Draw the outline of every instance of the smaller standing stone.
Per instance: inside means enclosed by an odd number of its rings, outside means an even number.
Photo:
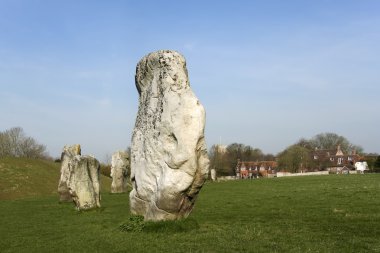
[[[127,182],[128,169],[130,168],[129,157],[128,153],[124,151],[117,151],[112,155],[111,168],[111,176],[113,180],[111,186],[111,193],[122,193],[126,192],[127,188],[127,186],[128,180]]]
[[[217,177],[216,176],[216,170],[215,169],[211,169],[211,177],[212,181],[216,181]]]
[[[76,155],[69,163],[69,174],[68,187],[73,200],[78,210],[85,210],[100,207],[100,184],[99,180],[100,170],[100,165],[98,161],[93,157],[89,156],[84,156]]]
[[[61,174],[58,187],[58,191],[60,198],[60,202],[71,202],[72,198],[70,194],[68,186],[69,174],[69,162],[77,155],[81,155],[81,148],[79,144],[74,144],[76,145],[68,146],[64,146],[63,151],[61,155]]]

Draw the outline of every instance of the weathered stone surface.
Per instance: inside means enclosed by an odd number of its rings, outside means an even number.
[[[129,164],[129,156],[127,152],[123,151],[117,151],[112,155],[111,166],[111,175],[112,179],[111,190],[112,193],[122,193],[126,192],[128,180],[127,181],[128,169],[130,168]]]
[[[85,210],[100,207],[100,184],[99,179],[100,165],[98,161],[93,157],[89,156],[84,156],[76,155],[69,163],[69,179],[67,184],[69,189],[70,194],[78,210]]]
[[[100,164],[95,158],[88,156],[81,156],[81,148],[79,144],[71,146],[65,146],[61,156],[61,175],[58,187],[58,191],[60,196],[60,201],[74,201],[78,209],[82,210],[100,207],[100,189],[99,176]]]
[[[81,149],[80,145],[76,144],[77,145],[68,146],[64,146],[63,151],[61,155],[61,174],[58,186],[58,192],[60,197],[60,201],[63,202],[71,202],[72,198],[70,194],[69,189],[67,185],[69,177],[69,162],[77,155],[81,155]]]
[[[212,181],[216,181],[217,177],[216,176],[216,170],[215,169],[211,169],[210,175],[211,173],[211,179]]]
[[[189,215],[194,205],[197,196],[208,175],[209,161],[204,137],[205,117],[205,110],[190,88],[184,56],[174,51],[162,50],[147,55],[138,63],[136,71],[136,86],[139,93],[139,109],[132,138],[131,157],[131,178],[133,189],[130,195],[130,207],[133,214],[143,215],[146,220],[163,220],[184,218]]]

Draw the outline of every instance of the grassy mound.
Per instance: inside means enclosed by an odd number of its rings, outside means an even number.
[[[101,209],[85,212],[77,212],[71,204],[58,204],[56,196],[37,197],[20,200],[0,201],[0,252],[380,252],[380,175],[369,175],[337,175],[238,181],[215,183],[207,183],[201,192],[193,212],[188,219],[180,221],[144,222],[141,217],[129,215],[128,194],[115,194],[103,193]]]
[[[45,196],[57,194],[58,183],[60,176],[60,163],[56,163],[44,160],[23,158],[2,158],[0,161],[0,200],[7,200],[32,197],[35,196]],[[111,179],[110,179],[101,175],[102,191],[109,192],[111,183]]]

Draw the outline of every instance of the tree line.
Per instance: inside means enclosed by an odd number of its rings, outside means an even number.
[[[5,157],[20,157],[33,158],[48,159],[49,156],[46,150],[46,146],[39,143],[33,138],[26,135],[21,127],[13,127],[0,133],[0,158]]]
[[[210,164],[210,168],[216,169],[219,176],[235,175],[235,169],[238,159],[245,161],[274,161],[276,157],[272,154],[264,154],[260,148],[254,148],[249,145],[238,143],[234,143],[225,147],[218,145],[213,145],[209,152]]]
[[[265,154],[261,149],[252,147],[241,143],[233,143],[225,147],[220,145],[213,145],[209,151],[210,165],[210,169],[216,169],[219,176],[234,175],[238,159],[245,161],[277,161],[279,169],[295,173],[301,168],[316,168],[323,169],[327,164],[316,163],[310,154],[316,149],[323,150],[335,150],[339,144],[343,153],[348,154],[355,152],[363,156],[363,147],[353,144],[344,137],[333,133],[321,133],[309,139],[302,138],[296,143],[291,145],[275,156],[269,153]],[[21,127],[14,127],[7,130],[0,132],[0,158],[7,157],[20,157],[46,159],[51,159],[46,150],[46,146],[39,143],[33,138],[26,135]],[[372,171],[380,171],[380,156],[377,154],[371,154],[367,159],[369,167]]]
[[[329,161],[322,161],[313,159],[311,155],[314,151],[319,150],[329,150],[336,151],[339,144],[341,150],[345,154],[363,154],[363,148],[350,142],[344,137],[334,133],[321,133],[309,139],[302,138],[296,143],[288,147],[277,155],[278,166],[283,170],[291,172],[296,172],[300,170],[313,168],[321,170],[329,166]]]
[[[258,148],[254,148],[248,145],[237,143],[230,144],[226,148],[219,145],[213,145],[209,151],[210,163],[210,168],[216,169],[219,176],[231,175],[235,175],[235,170],[238,159],[245,161],[277,161],[278,168],[290,172],[296,172],[303,168],[312,168],[321,170],[329,166],[325,161],[316,161],[311,154],[316,150],[336,150],[339,144],[343,154],[350,154],[354,153],[361,155],[365,155],[361,146],[353,144],[346,138],[340,135],[333,133],[321,133],[309,139],[302,138],[297,142],[289,146],[275,156],[272,154],[265,154]],[[367,159],[369,167],[376,171],[376,168],[380,168],[380,157],[378,154],[374,154],[371,159]]]

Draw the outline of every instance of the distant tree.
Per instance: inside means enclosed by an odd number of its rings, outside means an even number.
[[[221,176],[225,176],[232,175],[233,172],[230,167],[229,164],[226,159],[227,159],[227,154],[218,147],[218,145],[213,145],[210,150],[209,152],[210,164],[210,169],[214,169],[217,171],[217,175]]]
[[[312,160],[310,156],[310,152],[307,148],[296,145],[292,145],[286,149],[278,155],[278,165],[281,170],[283,170],[294,173],[311,167],[312,163]]]
[[[229,145],[226,147],[225,162],[229,165],[227,165],[230,169],[232,175],[236,174],[235,173],[235,169],[237,164],[237,160],[248,161],[255,159],[257,155],[258,156],[262,154],[260,150],[254,149],[248,145],[247,147],[246,145],[239,143],[233,143]]]
[[[0,146],[1,144],[1,149],[2,153],[0,155],[4,157],[5,156],[14,156],[18,157],[22,155],[20,149],[21,143],[20,143],[23,138],[23,132],[22,128],[18,127],[14,127],[1,133],[2,136]]]
[[[3,157],[10,156],[10,155],[9,140],[8,136],[2,132],[0,132],[0,158]]]
[[[40,144],[34,139],[31,137],[26,136],[22,128],[20,127],[15,127],[0,133],[0,157],[18,157],[39,158],[46,159],[49,157],[46,151],[46,147],[44,145]]]
[[[226,164],[227,162],[226,166],[228,166],[231,172],[231,176],[235,174],[235,168],[237,164],[237,160],[239,159],[242,160],[246,157],[243,155],[243,151],[246,149],[244,144],[235,143],[229,144],[226,149],[225,160]]]
[[[244,144],[237,143],[233,143],[229,145],[228,145],[226,149],[227,153],[232,157],[235,159],[242,159],[243,157],[243,151],[247,149],[246,148]]]
[[[364,159],[367,163],[370,170],[370,171],[374,171],[375,167],[375,164],[377,159],[379,155],[380,154],[372,153],[370,154],[366,154],[364,155]]]
[[[297,159],[299,152],[308,152],[309,154],[308,159],[304,158],[307,156],[301,156],[305,159],[302,163],[302,168],[315,168],[322,169],[330,166],[332,162],[328,161],[315,161],[310,157],[315,149],[325,149],[336,150],[339,144],[342,150],[346,154],[351,153],[355,150],[359,155],[363,151],[362,147],[355,145],[351,143],[344,137],[334,133],[322,133],[317,135],[310,139],[303,138],[293,145],[289,147],[283,151],[278,155],[279,162],[279,166],[286,169],[290,171],[295,171],[297,166],[301,163]],[[295,148],[299,147],[303,149]]]
[[[109,153],[106,153],[104,157],[104,162],[105,164],[103,165],[111,165],[112,157],[113,156]]]
[[[294,145],[296,145],[306,148],[310,150],[314,150],[315,147],[312,141],[310,140],[304,139],[306,138],[302,138]]]
[[[246,160],[251,160],[253,149],[252,147],[248,145],[246,146],[243,144],[238,144],[241,145],[242,149],[241,154],[241,158],[239,159]]]
[[[105,164],[101,163],[100,166],[100,173],[105,176],[111,178],[111,165],[109,164]]]
[[[374,163],[374,168],[376,171],[380,171],[380,157],[379,155]]]
[[[262,151],[261,149],[257,148],[251,150],[250,158],[246,160],[252,161],[256,161],[269,160],[266,157],[266,156]]]
[[[210,164],[210,168],[216,169],[218,175],[235,175],[235,170],[237,163],[238,159],[245,161],[255,161],[270,160],[274,160],[274,156],[270,154],[266,156],[260,149],[256,148],[252,148],[251,146],[238,143],[233,143],[228,145],[225,150],[221,150],[218,145],[213,145],[209,152]]]
[[[348,153],[354,151],[354,149],[357,153],[361,153],[363,152],[363,148],[359,146],[355,145],[351,143],[344,137],[334,133],[322,133],[315,136],[309,141],[310,145],[311,148],[326,149],[336,149],[339,144],[341,148],[344,153]]]
[[[46,158],[47,156],[46,151],[46,147],[43,145],[37,143],[33,138],[29,137],[24,137],[20,142],[20,155],[21,157],[36,158]]]
[[[268,161],[275,161],[276,159],[276,157],[272,154],[266,154],[263,156],[263,160]]]

